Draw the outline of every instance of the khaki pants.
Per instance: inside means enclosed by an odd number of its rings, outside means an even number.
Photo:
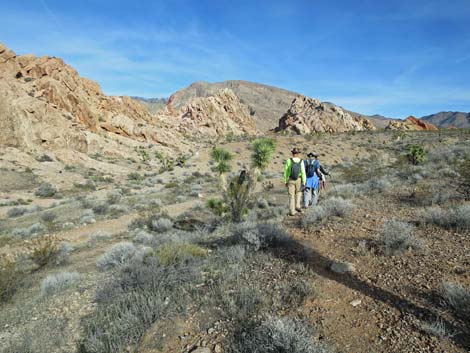
[[[301,205],[301,199],[302,195],[301,186],[301,179],[299,178],[296,180],[289,180],[287,185],[288,189],[289,201],[289,209],[290,215],[295,215],[296,211],[296,208],[300,209]]]

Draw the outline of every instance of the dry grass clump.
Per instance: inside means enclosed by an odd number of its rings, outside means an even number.
[[[453,332],[449,331],[445,324],[442,320],[438,319],[436,321],[430,322],[422,322],[419,324],[419,328],[423,331],[431,335],[441,338],[449,338],[453,336],[454,334]]]
[[[195,258],[201,258],[206,257],[208,253],[207,250],[195,244],[188,243],[184,242],[176,242],[162,245],[156,249],[155,254],[162,264],[166,266],[189,262],[190,261]]]
[[[450,229],[454,228],[464,230],[470,229],[470,205],[466,204],[467,205],[461,205],[453,209],[449,210],[444,209],[438,206],[433,207],[425,209],[421,214],[420,218],[424,224],[429,224],[436,225],[443,228]]]
[[[28,212],[28,209],[24,207],[15,207],[7,211],[7,215],[9,218],[13,218],[21,216]]]
[[[387,220],[384,225],[382,232],[377,238],[378,245],[381,247],[385,255],[389,256],[398,254],[410,249],[417,250],[421,250],[424,248],[424,244],[422,240],[417,238],[413,235],[413,227],[407,223],[395,220]]]
[[[31,253],[31,258],[33,262],[41,268],[52,262],[54,262],[59,252],[59,246],[57,238],[50,236],[47,236],[38,238],[32,240],[31,245],[33,249]]]
[[[35,191],[35,195],[41,198],[50,198],[56,195],[57,191],[57,189],[50,184],[48,183],[42,183],[39,188]]]
[[[456,316],[462,319],[466,326],[470,331],[470,288],[464,286],[457,283],[448,282],[444,282],[441,290],[441,294],[446,303],[452,308]]]
[[[98,258],[96,265],[100,271],[105,271],[112,268],[122,266],[126,264],[137,257],[138,257],[139,253],[136,247],[132,243],[128,242],[121,242],[114,245]]]
[[[311,328],[303,322],[283,317],[269,317],[260,322],[248,322],[245,327],[235,334],[230,345],[230,353],[243,353],[247,352],[254,353],[280,352],[299,353],[327,353],[326,349],[314,341]]]
[[[285,245],[293,240],[286,231],[276,224],[268,223],[263,223],[259,224],[254,222],[243,222],[245,223],[233,224],[232,227],[232,233],[236,243],[245,245],[257,251],[257,250],[271,248]]]
[[[51,295],[59,291],[63,290],[72,286],[77,283],[80,277],[77,272],[70,272],[64,271],[56,274],[48,275],[41,283],[41,291],[43,295]]]
[[[340,197],[333,197],[323,201],[322,205],[317,205],[308,209],[302,219],[302,227],[307,229],[315,226],[316,225],[321,224],[325,222],[330,218],[334,216],[343,218],[349,216],[353,211],[355,206],[350,200],[346,200]]]
[[[0,302],[4,302],[9,301],[16,291],[20,285],[23,272],[20,270],[19,265],[15,259],[11,257],[4,256],[0,256]]]
[[[25,228],[16,228],[12,230],[12,234],[16,237],[23,239],[26,239],[37,235],[40,234],[46,230],[46,228],[40,223],[35,223],[30,226]]]

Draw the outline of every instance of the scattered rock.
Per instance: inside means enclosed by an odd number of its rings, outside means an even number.
[[[355,307],[361,304],[362,301],[360,299],[356,299],[352,301],[351,300],[350,305],[353,305],[351,306]]]
[[[336,262],[336,261],[331,264],[330,269],[332,271],[339,274],[350,273],[355,272],[355,268],[354,265],[348,262]]]

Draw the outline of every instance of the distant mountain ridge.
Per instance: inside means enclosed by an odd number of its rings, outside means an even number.
[[[168,98],[146,98],[135,96],[133,96],[129,97],[139,102],[145,106],[146,106],[149,111],[153,114],[154,114],[158,111],[164,109],[168,100]]]
[[[458,112],[440,112],[438,113],[421,117],[421,119],[433,124],[439,127],[445,127],[470,128],[470,113]]]

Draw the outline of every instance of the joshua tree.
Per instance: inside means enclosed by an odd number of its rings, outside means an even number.
[[[276,148],[275,140],[271,138],[260,138],[253,141],[252,146],[252,153],[251,157],[254,177],[257,178],[260,172],[266,168],[271,160]]]
[[[221,148],[213,148],[211,155],[212,159],[216,162],[215,170],[219,173],[220,185],[223,191],[226,191],[227,187],[226,186],[226,173],[230,171],[230,165],[229,163],[233,156],[230,152]]]

